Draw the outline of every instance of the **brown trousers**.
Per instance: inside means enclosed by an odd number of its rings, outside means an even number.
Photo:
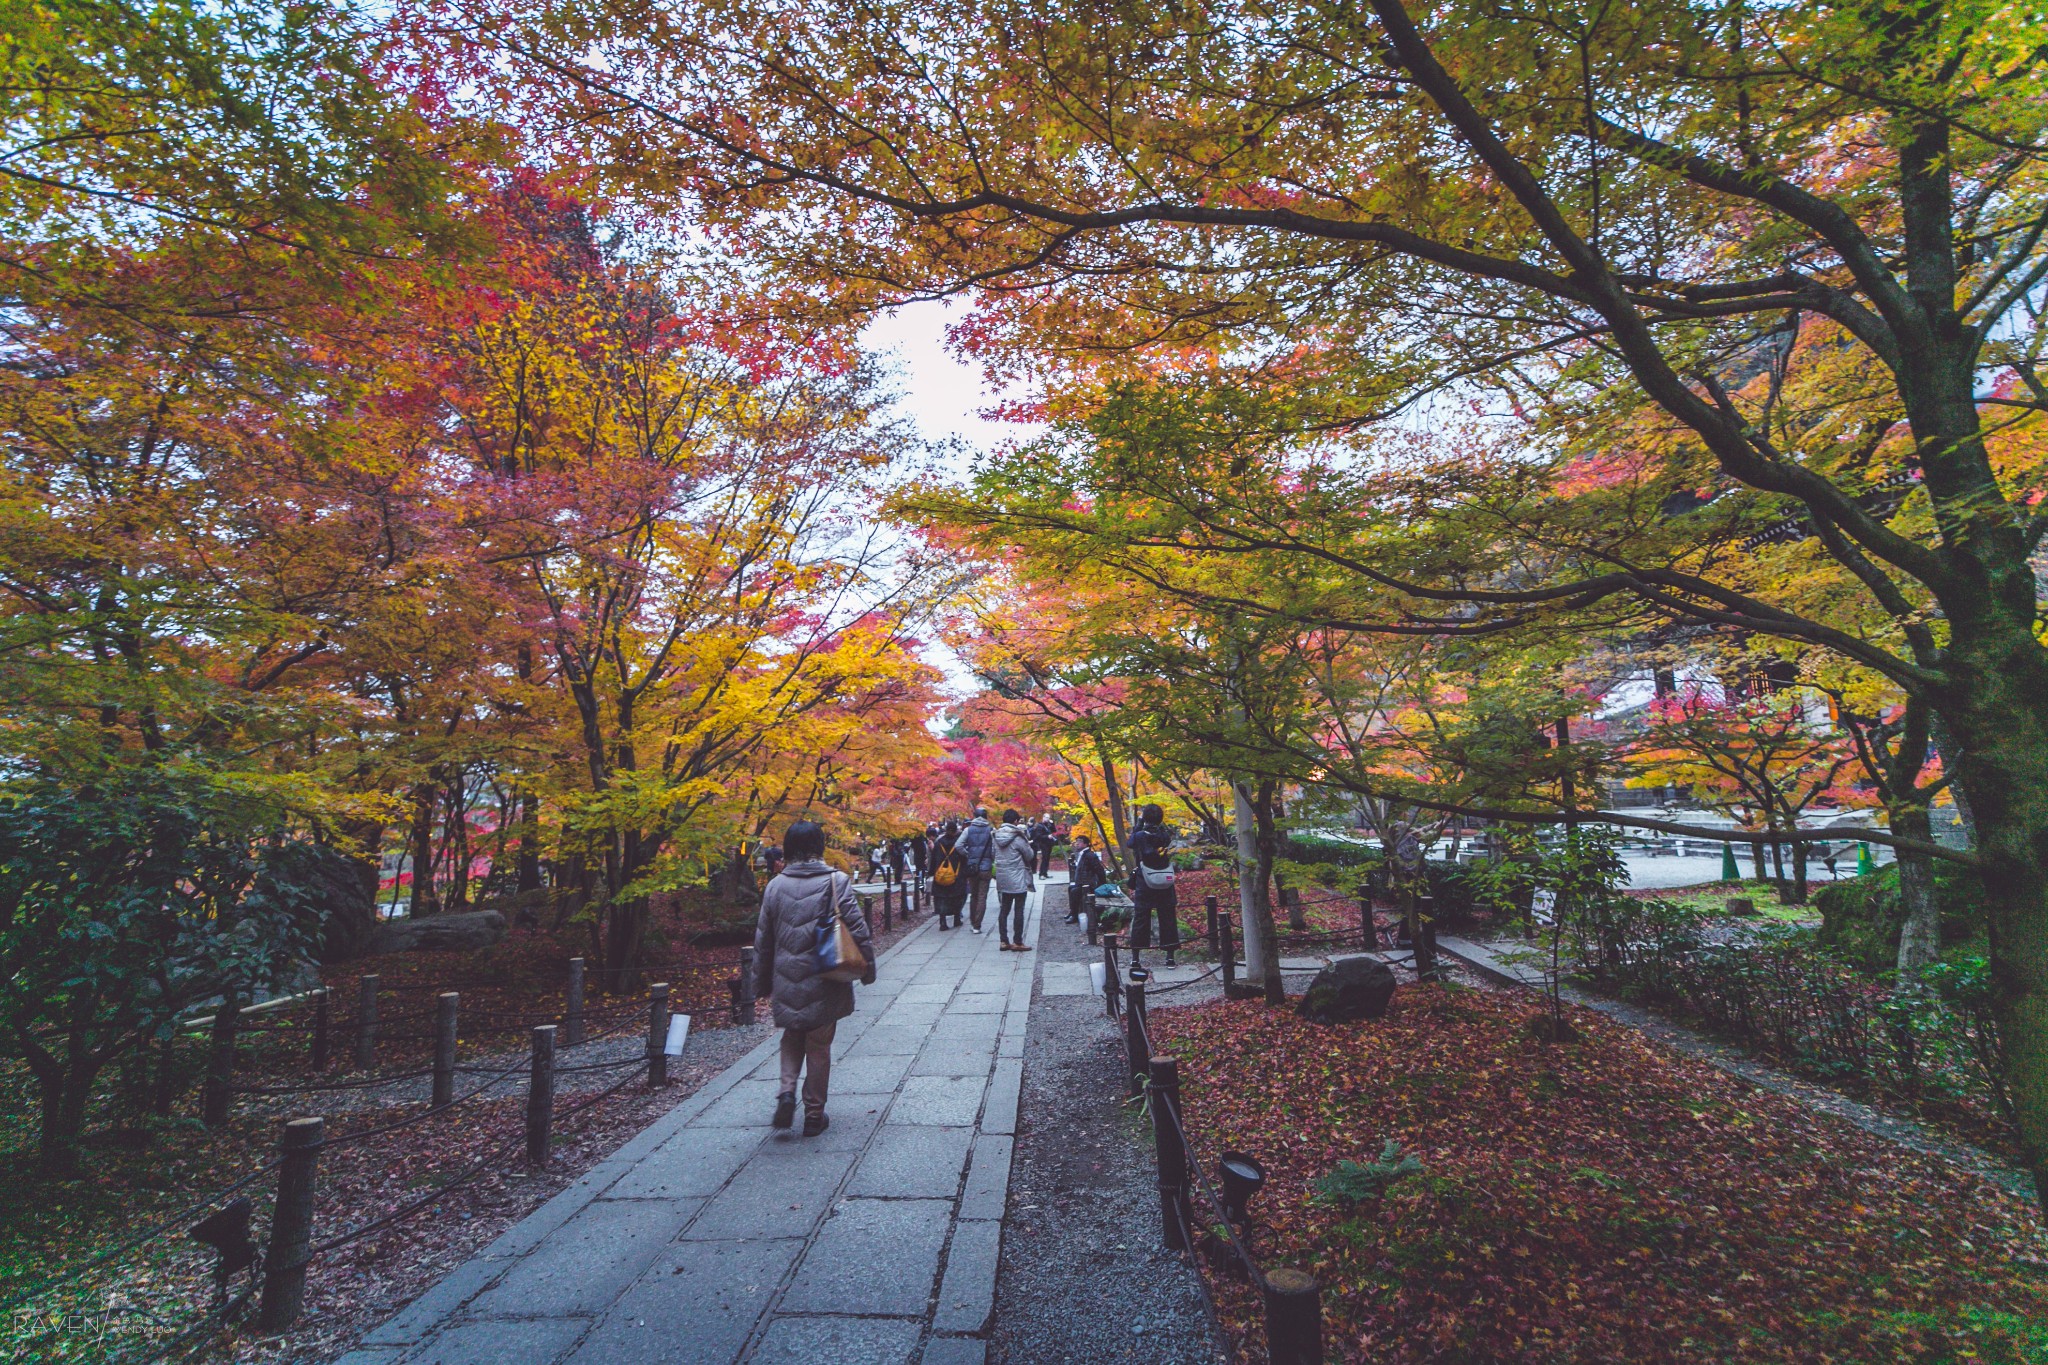
[[[831,1064],[830,1051],[836,1032],[836,1020],[811,1030],[784,1029],[780,1046],[780,1094],[796,1093],[800,1071],[802,1075],[802,1098],[806,1113],[822,1113],[826,1105]]]

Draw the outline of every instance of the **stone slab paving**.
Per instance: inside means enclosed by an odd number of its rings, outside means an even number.
[[[877,987],[856,989],[857,1011],[838,1026],[826,1134],[810,1139],[767,1126],[778,1084],[777,1039],[770,1038],[375,1331],[337,1365],[739,1365],[977,1365],[984,1360],[999,1259],[1035,954],[1000,952],[994,932],[941,931],[929,920],[881,956]],[[1026,935],[1035,942],[1039,918],[1035,895]],[[1064,883],[1049,888],[1063,905]]]

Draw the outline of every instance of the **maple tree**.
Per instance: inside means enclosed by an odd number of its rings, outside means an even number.
[[[1856,760],[1847,736],[1809,713],[1814,698],[1791,689],[1737,697],[1696,683],[1651,703],[1647,725],[1632,747],[1641,783],[1688,785],[1695,800],[1733,815],[1743,826],[1768,832],[1752,844],[1759,880],[1763,877],[1763,845],[1771,844],[1776,880],[1787,903],[1803,903],[1807,891],[1805,846],[1793,845],[1793,884],[1785,885],[1783,844],[1775,836],[1797,831],[1802,813],[1823,799],[1841,795],[1843,774]]]
[[[1084,11],[993,2],[959,11],[913,46],[892,7],[711,4],[686,10],[476,3],[456,30],[486,93],[518,104],[538,138],[573,129],[624,184],[667,196],[680,188],[752,255],[833,286],[833,308],[911,292],[977,287],[987,299],[972,336],[1022,369],[1205,350],[1286,391],[1297,421],[1339,430],[1460,389],[1505,394],[1565,444],[1599,450],[1620,424],[1664,426],[1656,473],[1590,509],[1516,508],[1558,550],[1518,582],[1486,551],[1460,566],[1403,548],[1417,528],[1262,513],[1216,469],[1178,469],[1170,497],[1192,514],[1162,532],[1226,555],[1257,545],[1296,548],[1350,577],[1350,609],[1325,616],[1350,628],[1478,631],[1602,605],[1761,633],[1833,650],[1923,698],[1947,732],[1950,776],[1968,791],[1988,883],[1995,978],[2033,1163],[2048,1159],[2048,652],[2038,638],[2033,464],[1999,459],[2000,442],[2034,442],[2047,397],[2034,367],[2043,332],[2035,295],[2048,272],[2039,51],[2019,10],[1965,5],[1772,11],[1682,1],[1580,14],[1448,5],[1420,15],[1398,0],[1357,8]],[[1789,514],[1858,586],[1874,629],[1809,616],[1723,549],[1738,518],[1746,535]],[[1658,509],[1684,487],[1716,494],[1693,526],[1667,529]],[[1812,375],[1868,378],[1862,402],[1818,406]],[[1884,492],[1899,472],[1915,481],[1906,512]]]

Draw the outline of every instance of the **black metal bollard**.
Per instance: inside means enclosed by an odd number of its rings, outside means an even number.
[[[550,1154],[552,1113],[554,1098],[556,1027],[542,1024],[531,1029],[531,1061],[526,1113],[526,1158],[529,1165],[537,1167],[545,1165]]]
[[[758,998],[757,967],[757,953],[755,947],[748,945],[740,948],[740,996],[737,1002],[737,1022],[743,1025],[753,1025],[756,1021],[756,1002]]]
[[[457,1040],[459,992],[444,992],[437,995],[432,1083],[432,1106],[437,1109],[452,1103]]]
[[[303,1117],[286,1121],[282,1133],[281,1161],[259,1307],[259,1326],[267,1333],[282,1332],[296,1321],[303,1308],[307,1257],[310,1245],[318,1156],[324,1137],[324,1120],[319,1117]]]
[[[1098,942],[1099,932],[1099,910],[1096,892],[1091,887],[1084,895],[1085,912],[1087,924],[1087,941],[1092,946]]]
[[[893,882],[885,876],[882,889],[882,915],[884,932],[889,931],[893,926]]]
[[[1102,935],[1103,962],[1105,971],[1104,989],[1106,1013],[1114,1019],[1118,1014],[1119,988],[1119,965],[1117,957],[1118,935],[1113,933]]]
[[[1270,1365],[1323,1365],[1322,1323],[1319,1285],[1313,1276],[1296,1268],[1282,1267],[1264,1273],[1263,1293]]]
[[[1141,1092],[1150,1057],[1150,1049],[1146,1042],[1145,1017],[1145,1003],[1146,987],[1143,982],[1130,982],[1124,988],[1126,1011],[1126,1032],[1128,1088],[1130,1094],[1135,1095]]]
[[[323,986],[318,991],[316,996],[311,1053],[311,1070],[316,1074],[326,1072],[331,1060],[331,1030],[332,1026],[331,989]]]
[[[355,1046],[355,1066],[366,1071],[374,1066],[377,1029],[377,1000],[379,977],[373,973],[359,978]]]
[[[232,1082],[240,1008],[234,995],[226,994],[212,1019],[206,1077],[202,1101],[202,1120],[208,1128],[216,1128],[226,1122],[232,1096]]]
[[[1161,1209],[1163,1244],[1168,1250],[1188,1250],[1186,1189],[1188,1173],[1188,1158],[1177,1123],[1179,1092],[1176,1060],[1165,1055],[1149,1058],[1149,1104],[1158,1162],[1158,1189]]]
[[[665,1087],[668,1080],[665,1044],[669,1016],[668,999],[671,986],[663,981],[649,986],[649,1017],[647,1051],[648,1083],[650,1090]]]
[[[570,958],[564,1021],[560,1041],[565,1046],[579,1046],[585,1039],[585,960],[581,957]]]

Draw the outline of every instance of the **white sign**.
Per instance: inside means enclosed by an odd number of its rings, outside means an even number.
[[[679,1057],[683,1051],[691,1022],[691,1015],[682,1013],[675,1013],[670,1016],[664,1051],[668,1057]]]
[[[1532,897],[1532,917],[1536,922],[1551,926],[1556,920],[1556,908],[1557,896],[1553,890],[1536,890]]]

